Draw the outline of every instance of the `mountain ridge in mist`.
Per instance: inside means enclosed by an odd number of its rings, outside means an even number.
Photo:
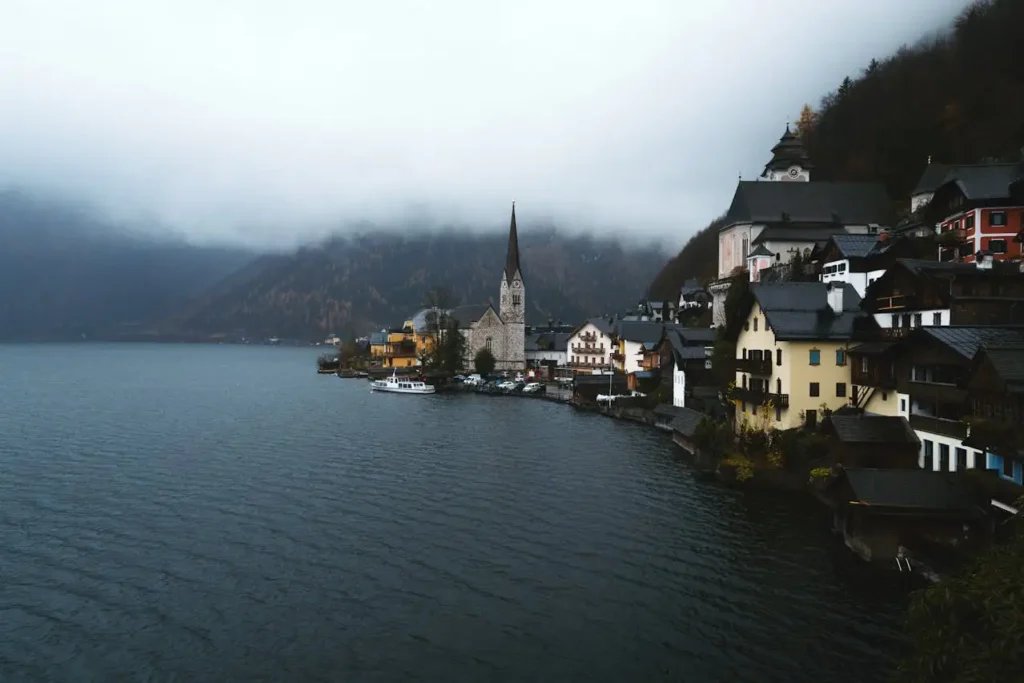
[[[288,252],[259,253],[239,248],[189,245],[183,241],[139,234],[104,221],[85,208],[14,192],[0,192],[0,285],[5,293],[0,305],[0,340],[134,339],[203,339],[219,336],[229,337],[317,339],[332,333],[360,333],[398,324],[419,307],[430,286],[446,286],[460,303],[496,302],[508,234],[444,228],[424,231],[391,228],[332,238]],[[542,324],[550,318],[572,321],[634,306],[664,257],[657,247],[624,246],[614,239],[562,233],[549,226],[519,232],[526,281],[528,322]]]

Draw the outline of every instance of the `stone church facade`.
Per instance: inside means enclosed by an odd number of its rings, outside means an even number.
[[[459,320],[460,328],[466,339],[466,368],[472,368],[477,354],[483,348],[490,349],[496,360],[496,369],[502,371],[522,371],[525,367],[525,284],[522,275],[514,204],[513,204],[506,261],[500,282],[499,299],[499,308],[496,312],[492,305],[466,306],[453,310],[452,314]]]

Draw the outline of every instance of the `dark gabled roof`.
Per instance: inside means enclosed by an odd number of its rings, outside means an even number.
[[[980,514],[968,483],[957,474],[916,469],[886,469],[853,468],[844,470],[845,477],[851,488],[857,503],[870,506],[911,508],[909,509],[972,513],[976,511]]]
[[[832,414],[830,418],[838,440],[845,443],[860,443],[919,444],[920,440],[909,424],[906,418],[897,416],[863,415],[844,415]]]
[[[679,408],[679,412],[670,424],[671,429],[675,432],[687,437],[694,437],[697,426],[705,416],[703,414],[688,408]]]
[[[841,224],[833,223],[786,223],[769,224],[753,239],[753,245],[762,244],[767,241],[772,240],[797,241],[822,243],[826,242],[832,237],[839,234],[846,234],[845,228]]]
[[[1011,198],[1010,185],[1022,177],[1022,166],[1018,163],[995,163],[993,164],[961,165],[951,167],[936,191],[948,185],[955,185],[968,200],[980,201]]]
[[[554,332],[542,332],[527,335],[526,342],[526,351],[532,351],[536,352],[545,351],[551,351],[558,352],[567,350],[570,333]]]
[[[678,327],[676,330],[683,342],[688,345],[692,345],[699,344],[703,346],[707,343],[712,343],[716,341],[718,332],[716,329],[703,327]]]
[[[965,273],[973,273],[977,271],[977,267],[971,263],[967,263],[947,261],[935,261],[916,259],[897,259],[894,264],[904,267],[911,273],[915,275],[945,275]]]
[[[929,163],[925,168],[917,184],[910,194],[915,195],[933,192],[945,179],[952,167],[945,164],[933,163]]]
[[[617,335],[619,339],[653,345],[660,340],[664,328],[664,324],[660,322],[640,321],[628,321],[624,320],[617,323]]]
[[[748,254],[748,258],[760,256],[767,256],[769,257],[774,256],[774,253],[767,248],[763,243],[759,243],[757,239],[755,239],[755,243],[757,246]]]
[[[917,333],[931,337],[967,359],[973,359],[980,347],[984,344],[995,344],[1024,343],[1024,328],[996,327],[936,326],[917,328]]]
[[[678,350],[678,358],[682,360],[692,360],[703,359],[707,357],[704,347],[689,346],[685,346]],[[675,348],[672,352],[676,353]]]
[[[864,258],[881,252],[884,248],[884,244],[877,235],[849,234],[844,233],[832,236],[831,240],[842,257],[847,259],[856,258]]]
[[[751,283],[750,290],[765,316],[777,340],[838,340],[849,339],[853,336],[854,320],[864,316],[859,310],[861,299],[852,285],[843,283],[843,312],[840,316],[834,313],[828,303],[827,295],[828,285],[821,282],[787,282],[783,283]]]
[[[1008,393],[1015,394],[1024,393],[1024,344],[1001,344],[985,343],[979,350],[978,355],[986,357],[999,378],[1003,383]]]
[[[472,304],[460,306],[450,309],[448,313],[449,317],[457,322],[460,328],[466,329],[482,318],[488,309],[493,307],[489,304]]]
[[[540,350],[538,344],[541,334],[537,333],[526,334],[524,341],[524,350],[527,352],[535,352]]]
[[[782,221],[786,215],[792,222],[840,223],[846,225],[878,224],[884,226],[892,225],[894,221],[892,206],[883,186],[878,183],[789,182],[740,181],[723,224],[723,230],[736,223],[761,223]]]
[[[504,271],[506,282],[510,284],[514,278],[515,274],[519,272],[521,278],[520,255],[518,241],[514,202],[512,208],[506,263]]]
[[[612,335],[615,328],[615,321],[611,321],[606,317],[594,317],[586,320],[575,328],[572,334],[574,334],[580,330],[588,324],[590,324],[597,328],[600,332],[606,335]]]
[[[898,343],[894,341],[872,341],[863,343],[849,349],[848,354],[876,355],[880,355],[885,353]]]

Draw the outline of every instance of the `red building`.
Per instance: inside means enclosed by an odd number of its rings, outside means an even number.
[[[995,260],[1021,260],[1024,223],[1024,162],[952,166],[923,210],[927,220],[938,226],[940,235],[939,260],[973,262],[979,252],[990,253]]]

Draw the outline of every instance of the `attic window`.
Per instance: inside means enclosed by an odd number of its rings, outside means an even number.
[[[820,365],[820,350],[816,349],[809,350],[809,365],[816,366]]]
[[[753,329],[754,331],[758,331],[759,321],[758,317],[755,316],[753,319]]]
[[[990,226],[1006,226],[1007,220],[1006,213],[1003,211],[993,211],[990,215]]]

